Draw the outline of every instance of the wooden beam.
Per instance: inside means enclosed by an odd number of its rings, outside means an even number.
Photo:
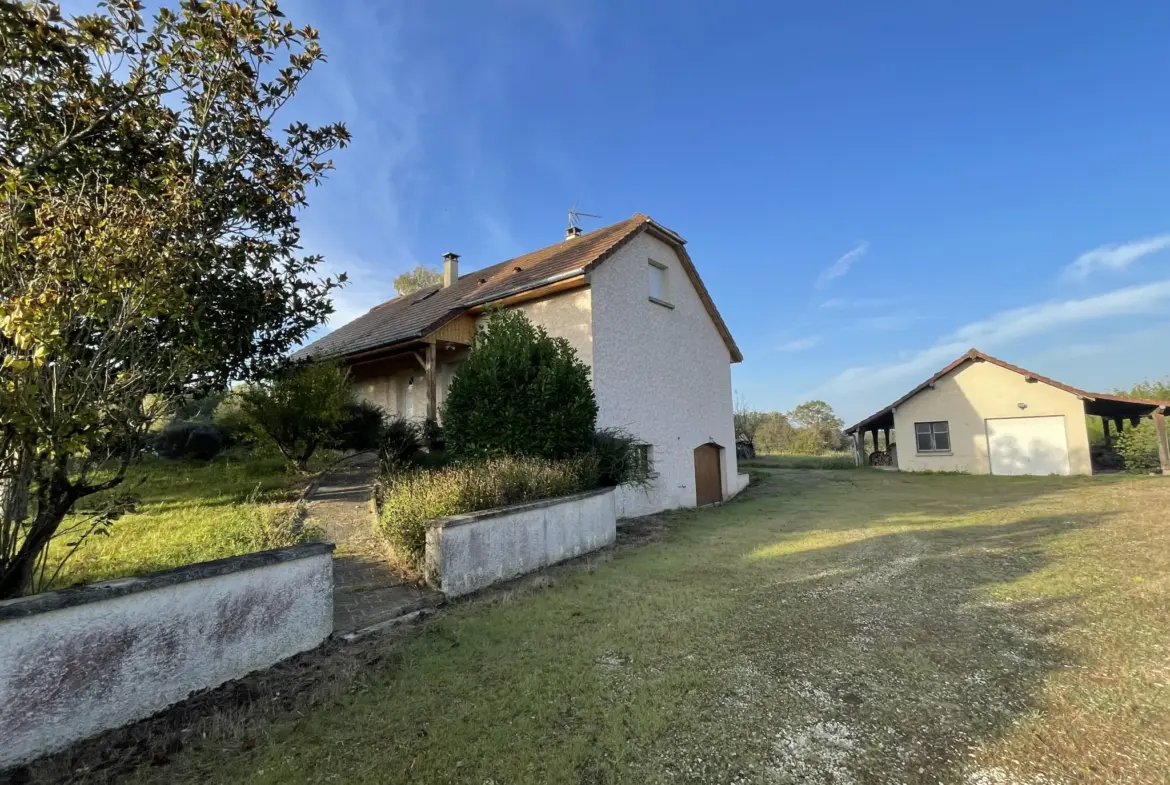
[[[436,345],[432,343],[426,347],[425,367],[427,402],[427,420],[437,420],[437,391],[436,387],[437,381],[436,357],[437,353]]]
[[[1170,474],[1170,446],[1167,441],[1167,431],[1166,427],[1164,409],[1160,408],[1154,411],[1153,417],[1158,440],[1158,446],[1160,462],[1162,474]]]
[[[1102,426],[1103,426],[1104,443],[1107,448],[1112,449],[1113,444],[1110,423],[1108,418],[1101,417]]]

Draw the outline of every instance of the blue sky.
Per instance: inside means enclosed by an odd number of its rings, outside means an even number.
[[[329,61],[313,74],[290,113],[314,122],[345,120],[355,139],[303,217],[305,245],[353,280],[338,298],[337,325],[393,295],[391,278],[420,262],[437,266],[444,251],[459,252],[467,271],[558,241],[569,205],[604,216],[586,229],[644,212],[688,238],[691,254],[747,359],[733,369],[735,388],[755,407],[784,410],[809,397],[823,397],[851,422],[888,403],[972,345],[1078,387],[1108,389],[1170,374],[1164,342],[1170,328],[1170,51],[1170,5],[1158,3],[985,2],[981,3],[633,3],[544,0],[414,1],[284,0],[291,20],[318,26]]]

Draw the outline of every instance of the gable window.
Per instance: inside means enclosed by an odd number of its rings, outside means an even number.
[[[951,444],[949,430],[949,425],[947,421],[937,421],[935,422],[915,422],[916,445],[918,453],[939,452],[951,452]]]
[[[672,307],[669,302],[668,271],[666,266],[652,259],[648,263],[649,287],[649,301],[668,307]]]

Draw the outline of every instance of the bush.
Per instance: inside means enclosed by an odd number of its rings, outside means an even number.
[[[340,419],[333,430],[328,439],[327,445],[333,449],[363,451],[379,449],[385,437],[386,417],[381,407],[364,400],[353,398],[344,405]]]
[[[384,422],[382,441],[379,447],[379,474],[383,477],[396,474],[406,470],[412,466],[422,447],[420,430],[415,422],[399,417],[394,417]]]
[[[437,518],[506,506],[523,502],[567,495],[598,487],[597,460],[592,454],[571,459],[556,461],[533,458],[505,457],[472,462],[435,471],[410,471],[383,476],[380,491],[381,506],[377,529],[401,555],[420,561],[424,554],[427,521]]]
[[[212,423],[206,422],[176,421],[165,426],[153,439],[153,447],[158,454],[166,458],[177,459],[209,460],[217,455],[226,445],[226,440],[221,430]]]
[[[423,442],[429,452],[436,453],[444,451],[445,447],[445,437],[440,423],[435,418],[427,418],[423,423],[421,430],[421,434]]]
[[[640,442],[632,435],[620,428],[599,429],[594,436],[592,452],[597,461],[598,471],[598,486],[603,487],[615,487],[621,485],[632,485],[643,486],[649,482],[649,467],[644,461],[638,449]]]
[[[590,381],[590,372],[565,339],[550,337],[544,330],[531,324],[520,311],[496,311],[476,334],[469,358],[459,367],[449,387],[443,417],[447,448],[459,459],[524,455],[549,459],[569,458],[587,452],[591,447],[598,409]]]
[[[1161,470],[1156,430],[1152,422],[1143,422],[1138,428],[1128,428],[1115,437],[1115,449],[1124,458],[1125,470],[1132,473],[1147,473]]]
[[[346,372],[332,363],[309,363],[291,367],[269,382],[239,390],[241,409],[256,429],[264,434],[280,451],[287,461],[298,469],[304,470],[317,448],[327,443],[342,420],[348,405],[352,400]]]

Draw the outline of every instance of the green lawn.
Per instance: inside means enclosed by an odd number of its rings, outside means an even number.
[[[857,469],[856,463],[853,455],[845,453],[833,453],[822,455],[758,455],[753,459],[739,461],[740,468],[799,469]]]
[[[206,463],[149,459],[133,468],[123,486],[139,498],[134,512],[114,521],[107,536],[89,536],[65,565],[55,582],[48,589],[133,575],[284,545],[282,525],[293,512],[292,488],[305,480],[287,472],[280,457],[229,451]],[[56,565],[89,519],[84,510],[94,506],[95,497],[80,501],[81,510],[65,522],[66,529],[51,545],[49,563]]]
[[[1170,543],[1167,532],[1170,482],[1159,478],[1010,478],[767,469],[743,499],[716,509],[675,514],[667,537],[585,570],[561,568],[545,591],[461,604],[402,636],[371,639],[284,672],[281,695],[299,689],[300,703],[274,716],[267,697],[241,716],[235,704],[185,738],[184,749],[133,773],[141,783],[637,783],[933,783],[1046,785],[1059,782],[1166,783],[1170,762]],[[346,658],[362,662],[339,676]]]

